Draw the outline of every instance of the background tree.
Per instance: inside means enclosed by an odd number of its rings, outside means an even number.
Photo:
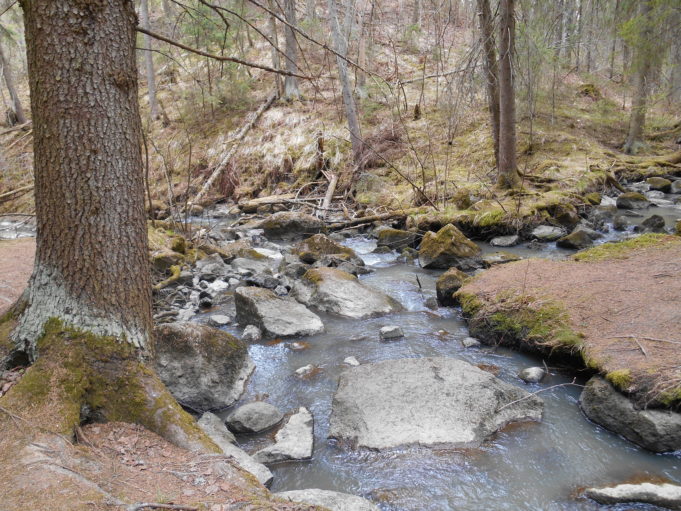
[[[285,18],[288,24],[284,26],[285,40],[285,45],[286,67],[289,72],[299,74],[298,59],[298,42],[294,31],[291,26],[296,27],[297,25],[296,21],[295,0],[284,0],[284,12]],[[286,76],[284,85],[285,95],[286,99],[296,99],[300,98],[300,94],[297,77],[293,76]]]
[[[155,120],[159,118],[159,111],[156,93],[156,86],[151,39],[148,34],[143,34],[143,44],[146,75],[149,104],[149,114],[151,119]],[[140,22],[143,28],[147,30],[151,30],[149,13],[148,0],[140,0]]]
[[[12,104],[12,109],[17,123],[22,124],[26,123],[27,121],[16,87],[14,75],[12,71],[10,63],[6,57],[5,54],[2,43],[0,41],[0,64],[2,67],[3,76],[9,93]],[[0,33],[6,32],[5,28],[0,25]]]

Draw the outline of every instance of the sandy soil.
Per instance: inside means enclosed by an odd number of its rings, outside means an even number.
[[[0,241],[0,316],[14,303],[14,301],[19,297],[26,286],[32,271],[35,252],[35,238],[22,238],[15,240],[6,240]]]
[[[476,294],[488,307],[498,303],[503,296],[524,294],[532,298],[527,306],[532,307],[546,300],[554,301],[563,306],[568,313],[572,329],[584,335],[584,348],[589,358],[597,361],[603,374],[618,370],[631,370],[631,381],[628,390],[645,400],[663,391],[681,387],[681,239],[670,238],[668,242],[659,246],[643,248],[627,254],[625,258],[592,262],[560,261],[532,259],[495,267],[485,272],[463,288],[463,292]]]

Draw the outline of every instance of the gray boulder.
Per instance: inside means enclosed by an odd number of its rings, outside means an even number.
[[[517,245],[520,241],[520,236],[516,234],[512,235],[494,237],[490,242],[490,245],[497,247],[505,248],[510,247]]]
[[[461,360],[450,358],[422,358],[414,359],[389,360],[347,369],[341,373],[339,385],[333,400],[329,437],[351,442],[355,446],[381,450],[407,445],[460,447],[478,447],[487,437],[512,422],[542,419],[543,400],[513,385],[503,382],[489,373]]]
[[[154,367],[157,373],[174,397],[182,404],[201,411],[230,406],[240,398],[244,391],[248,378],[255,368],[244,343],[226,332],[204,325],[180,322],[156,326],[154,333],[155,341]]]
[[[210,412],[205,412],[200,418],[197,423],[206,434],[212,439],[219,438],[221,442],[225,442],[233,445],[236,441],[235,436],[230,432],[221,418]]]
[[[666,483],[664,484],[642,483],[640,484],[621,484],[613,487],[597,488],[589,488],[585,490],[584,495],[589,498],[594,500],[600,504],[609,505],[628,503],[641,503],[648,504],[674,510],[681,510],[681,486]]]
[[[212,315],[209,319],[209,325],[215,327],[220,327],[225,326],[231,323],[231,317],[224,315]]]
[[[328,490],[312,489],[298,490],[275,493],[277,497],[298,503],[320,506],[327,508],[331,511],[381,511],[378,507],[366,499],[356,496]]]
[[[260,328],[267,336],[290,336],[313,335],[324,331],[324,326],[320,318],[304,306],[291,298],[278,296],[272,291],[267,289],[254,287],[239,287],[235,292],[236,319],[238,323],[245,325],[254,325]]]
[[[604,427],[653,452],[666,452],[681,449],[681,414],[666,410],[640,410],[636,409],[630,399],[619,392],[608,382],[600,376],[595,376],[588,381],[580,397],[580,406],[588,418]]]
[[[335,268],[316,268],[308,271],[300,281],[294,283],[292,293],[295,298],[306,305],[313,306],[320,311],[332,313],[347,317],[358,319],[388,314],[402,310],[402,306],[394,299],[382,292],[363,284],[353,275]]]
[[[650,204],[647,198],[643,194],[636,192],[625,192],[618,196],[616,202],[617,208],[622,209],[643,209],[647,208]]]
[[[681,193],[681,179],[672,182],[670,189],[670,193],[677,194]]]
[[[538,367],[528,367],[530,368],[525,368],[519,372],[518,377],[527,383],[539,383],[546,376],[546,372],[544,368]]]
[[[472,337],[467,337],[462,340],[462,344],[464,348],[468,348],[481,346],[481,342],[476,339]]]
[[[554,226],[546,225],[541,225],[535,228],[534,228],[531,234],[532,238],[536,239],[543,242],[548,242],[555,241],[567,234],[564,228]]]
[[[314,439],[314,420],[312,415],[306,408],[301,407],[290,417],[286,423],[275,435],[275,444],[258,451],[253,458],[262,463],[272,463],[293,460],[303,460],[312,458]]]
[[[265,430],[275,425],[281,421],[283,417],[282,412],[272,405],[262,401],[255,401],[239,407],[227,417],[226,422],[227,426],[233,431],[237,433],[257,433]]]
[[[199,426],[206,434],[221,450],[226,455],[232,457],[241,468],[255,476],[263,485],[267,486],[273,481],[273,476],[269,469],[264,465],[256,461],[244,451],[232,443],[234,437],[227,429],[223,422],[216,416],[212,414],[204,414],[198,422]]]
[[[404,334],[401,327],[397,325],[390,325],[382,327],[379,331],[380,338],[383,340],[391,340],[404,337]]]
[[[419,263],[423,268],[440,269],[446,269],[453,267],[463,271],[473,270],[482,267],[481,250],[476,244],[467,238],[461,231],[450,223],[435,233],[430,231],[425,234],[419,248]]]
[[[651,190],[665,192],[665,193],[670,191],[672,183],[671,181],[665,178],[655,176],[657,177],[651,177],[646,180],[646,182],[649,186]]]
[[[242,333],[241,339],[245,342],[253,343],[258,342],[262,340],[262,334],[261,329],[254,325],[247,325]]]
[[[276,239],[283,239],[290,240],[300,237],[309,236],[321,232],[324,228],[324,223],[320,219],[304,213],[294,212],[278,212],[265,219],[257,225],[257,228],[263,229],[266,237]]]
[[[652,215],[644,220],[640,225],[635,228],[636,232],[647,233],[664,233],[666,224],[665,220],[662,216],[658,215]]]

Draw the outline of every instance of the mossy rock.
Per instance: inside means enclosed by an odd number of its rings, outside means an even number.
[[[660,177],[651,177],[646,180],[646,183],[649,185],[651,190],[661,191],[667,193],[671,190],[672,183],[670,180]]]
[[[571,204],[558,204],[552,208],[552,214],[554,222],[564,227],[571,228],[579,222],[580,218],[575,207]]]
[[[643,209],[647,208],[650,204],[647,198],[643,194],[636,192],[625,192],[618,196],[616,202],[617,207],[621,209]]]
[[[602,199],[602,195],[600,193],[596,192],[592,192],[590,193],[589,193],[584,196],[585,202],[591,205],[596,206],[600,204]]]
[[[377,247],[387,247],[391,249],[401,249],[414,246],[417,240],[418,236],[415,232],[385,227],[378,230],[377,235]]]
[[[333,255],[344,256],[347,260],[358,259],[357,255],[351,248],[343,246],[322,234],[317,234],[300,242],[292,248],[292,252],[298,256],[303,263],[312,264],[318,261],[324,256]]]
[[[304,213],[294,212],[278,212],[268,217],[258,224],[258,228],[264,229],[265,236],[276,239],[294,239],[298,237],[309,236],[324,231],[324,224],[320,219]]]
[[[419,249],[419,260],[422,268],[446,269],[454,267],[464,271],[476,269],[482,267],[481,249],[452,224],[448,224],[436,233],[430,231],[425,234]]]
[[[675,231],[676,235],[677,235],[681,236],[681,220],[679,220],[678,222],[677,220],[675,227]]]
[[[454,306],[457,302],[454,295],[462,286],[469,276],[456,268],[450,268],[437,279],[436,286],[436,292],[438,303],[444,306]]]

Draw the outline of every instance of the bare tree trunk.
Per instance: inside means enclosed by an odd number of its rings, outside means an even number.
[[[278,36],[277,32],[276,19],[274,15],[270,14],[268,21],[270,36],[273,45],[271,49],[272,67],[275,69],[281,69],[280,64],[281,66],[280,60]],[[284,93],[281,75],[275,73],[275,83],[278,97],[281,97]],[[268,0],[268,6],[271,12],[275,12],[275,5],[274,0]]]
[[[611,34],[611,46],[609,62],[609,79],[612,80],[614,75],[614,67],[617,37],[618,19],[620,0],[616,0],[614,5],[613,22]]]
[[[147,34],[143,34],[144,48],[144,54],[149,103],[150,115],[151,120],[155,120],[159,118],[159,110],[156,95],[155,73],[154,71],[153,56],[150,36]],[[140,21],[143,28],[149,31],[151,30],[149,17],[148,0],[141,0],[140,7]]]
[[[30,90],[34,124],[35,192],[37,243],[34,270],[25,294],[26,308],[13,335],[18,347],[32,359],[36,357],[36,344],[48,319],[57,318],[65,325],[101,335],[113,336],[142,350],[149,349],[152,324],[147,229],[144,207],[142,161],[140,147],[141,129],[138,105],[137,69],[135,60],[136,16],[132,1],[91,2],[86,10],[75,0],[61,2],[62,8],[55,8],[52,0],[21,0],[25,20]]]
[[[489,0],[477,0],[481,41],[484,52],[483,66],[487,84],[488,107],[490,115],[490,120],[494,145],[494,149],[495,163],[499,169],[499,131],[500,127],[498,67],[496,53],[496,45],[494,35],[494,29],[492,15]]]
[[[420,27],[421,23],[421,13],[422,9],[421,0],[414,0],[414,3],[411,22],[412,26]]]
[[[520,184],[520,178],[517,171],[516,150],[516,127],[515,94],[512,61],[515,37],[514,0],[501,0],[500,7],[500,24],[499,47],[500,58],[499,75],[500,128],[499,139],[499,154],[498,177],[497,183],[500,188],[517,188]]]
[[[297,40],[294,31],[289,25],[284,26],[285,38],[285,43],[286,67],[289,72],[299,74],[298,61],[298,53]],[[294,76],[286,76],[284,88],[285,90],[285,97],[292,100],[299,99],[300,95],[297,78]],[[290,25],[297,26],[295,8],[295,0],[284,0],[284,15],[286,20]]]
[[[562,53],[563,47],[565,28],[565,0],[559,0],[557,3],[558,14],[557,15],[557,33],[555,47],[556,45],[555,54],[556,58],[559,59]]]
[[[576,68],[578,72],[580,70],[581,58],[581,54],[582,36],[584,23],[583,18],[583,5],[586,0],[578,0],[578,19],[577,23],[576,48]]]
[[[337,57],[337,64],[342,91],[342,95],[348,124],[353,152],[353,161],[358,164],[362,149],[361,131],[347,69],[347,63],[342,57]],[[343,57],[347,55],[348,44],[347,39],[343,37],[338,21],[337,10],[335,0],[328,0],[329,16],[329,21],[331,25],[332,38],[334,43],[335,51]]]
[[[2,65],[3,76],[12,102],[12,108],[16,117],[17,124],[23,124],[27,122],[27,120],[22,105],[17,92],[12,71],[8,61],[6,60],[3,49],[0,43],[0,65]]]
[[[306,0],[306,18],[308,21],[312,21],[317,19],[316,7],[316,3],[315,0]]]
[[[649,0],[641,0],[638,6],[639,15],[643,26],[640,40],[637,45],[634,58],[635,72],[633,79],[634,90],[632,100],[628,135],[623,147],[623,151],[628,154],[635,154],[641,145],[642,134],[645,123],[647,95],[651,71],[651,61],[653,56],[646,52],[644,45],[650,41],[651,33],[650,13],[652,8]]]

